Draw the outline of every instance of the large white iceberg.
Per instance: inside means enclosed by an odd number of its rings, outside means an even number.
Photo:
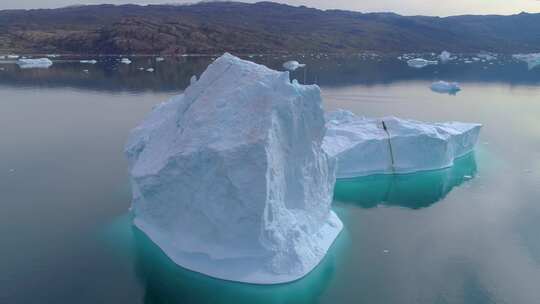
[[[540,66],[540,53],[533,53],[529,54],[519,54],[513,55],[513,58],[520,61],[527,63],[529,71],[530,70],[531,70],[538,66]]]
[[[436,65],[439,63],[436,61],[432,61],[420,58],[414,58],[416,59],[411,59],[407,61],[408,66],[415,68],[423,68],[429,65]]]
[[[17,64],[21,69],[40,68],[48,68],[53,65],[53,63],[50,59],[46,58],[40,58],[38,59],[19,59],[17,60]]]
[[[465,155],[473,150],[478,138],[481,127],[481,124],[456,122],[438,123],[427,123],[411,120],[406,120],[393,117],[387,117],[375,119],[359,117],[348,111],[341,110],[327,114],[327,134],[324,140],[323,148],[331,157],[335,157],[338,162],[337,178],[347,178],[378,174],[407,173],[445,168],[453,165],[454,159]]]
[[[461,89],[458,83],[456,82],[436,81],[438,82],[433,82],[430,87],[432,91],[439,93],[444,93],[454,95],[461,90]]]
[[[132,131],[126,147],[133,194],[132,211],[134,215],[134,224],[143,231],[175,262],[184,267],[213,277],[235,281],[262,284],[284,283],[301,278],[317,266],[341,230],[342,223],[330,208],[335,180],[335,161],[329,158],[321,147],[326,130],[320,90],[317,86],[305,86],[289,81],[289,72],[279,72],[226,54],[213,62],[198,80],[194,80],[183,94],[157,106],[141,125]]]

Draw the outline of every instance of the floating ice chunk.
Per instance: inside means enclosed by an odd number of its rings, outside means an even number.
[[[481,60],[488,61],[496,60],[497,58],[497,54],[489,53],[481,53],[477,54],[477,57],[481,59]]]
[[[10,59],[16,59],[20,58],[20,56],[15,54],[14,54],[7,55],[7,58]]]
[[[17,64],[21,69],[40,68],[48,68],[53,65],[53,63],[50,59],[46,58],[41,58],[37,59],[18,59]]]
[[[323,148],[332,157],[337,158],[338,162],[337,178],[347,178],[382,173],[386,174],[397,173],[408,173],[427,170],[439,169],[451,166],[455,158],[460,157],[472,151],[476,143],[481,128],[481,124],[455,122],[441,123],[425,123],[417,121],[400,119],[395,117],[387,117],[378,119],[357,117],[352,113],[342,110],[337,114],[327,114],[327,134],[324,139]]]
[[[433,83],[432,83],[431,87],[430,87],[432,91],[439,93],[445,93],[449,94],[454,95],[461,90],[459,84],[455,82],[438,81]]]
[[[85,73],[89,73],[89,70],[88,69],[84,69],[83,72]]]
[[[447,51],[443,51],[439,56],[440,60],[444,63],[450,61],[452,59],[451,54],[451,53]]]
[[[153,68],[147,68],[146,71],[149,72],[153,72],[156,70]]]
[[[161,62],[165,60],[165,58],[161,57],[157,57],[156,60],[156,62]]]
[[[425,59],[419,58],[414,58],[416,59],[411,59],[407,61],[407,63],[410,67],[417,68],[423,68],[429,65],[436,65],[439,63],[436,61],[430,61]]]
[[[290,71],[294,71],[298,69],[298,68],[302,68],[306,66],[306,64],[302,64],[297,61],[288,61],[283,64],[283,66],[284,68]]]
[[[91,60],[80,60],[80,63],[85,64],[97,64],[98,61],[93,59]]]
[[[513,58],[520,61],[527,63],[529,71],[530,70],[531,70],[538,66],[540,66],[540,53],[533,53],[529,54],[517,54],[513,55]]]
[[[128,65],[132,63],[133,62],[129,59],[127,58],[123,58],[119,61],[124,64],[128,64]]]
[[[342,228],[342,223],[330,209],[335,179],[335,160],[329,159],[321,146],[326,131],[319,88],[289,82],[289,72],[280,72],[225,54],[210,65],[200,78],[187,88],[184,93],[156,107],[141,125],[132,131],[126,147],[133,194],[132,210],[135,225],[144,232],[175,262],[184,267],[213,277],[235,281],[263,284],[283,283],[299,279],[311,271],[322,259]]]

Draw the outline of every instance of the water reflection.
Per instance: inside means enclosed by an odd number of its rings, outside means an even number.
[[[336,87],[362,84],[367,85],[385,84],[406,80],[419,80],[432,81],[442,79],[464,82],[508,82],[514,84],[540,84],[540,69],[528,71],[526,66],[510,57],[501,57],[498,61],[486,62],[479,61],[469,64],[457,60],[449,63],[431,66],[421,69],[409,68],[405,62],[389,56],[364,57],[355,55],[315,56],[300,55],[296,56],[285,56],[265,55],[263,56],[243,56],[246,59],[266,65],[274,69],[283,70],[282,63],[289,60],[298,60],[307,64],[306,68],[291,73],[292,77],[309,84],[316,84],[327,87]],[[153,57],[130,57],[132,63],[128,65],[121,63],[118,57],[104,57],[94,58],[73,56],[54,59],[54,65],[47,69],[38,70],[34,69],[22,70],[14,62],[0,61],[0,83],[15,86],[75,87],[73,88],[107,91],[129,91],[133,92],[152,91],[178,91],[186,88],[192,76],[201,74],[214,57],[166,57],[164,61],[158,61]],[[79,60],[98,59],[97,64],[84,64]],[[152,73],[147,71],[148,67],[154,69]]]
[[[399,206],[414,209],[418,209],[428,207],[444,198],[453,188],[460,185],[466,181],[471,179],[477,174],[477,167],[474,153],[471,153],[461,158],[456,160],[454,166],[446,169],[409,174],[397,175],[374,175],[352,179],[338,180],[335,187],[334,199],[341,202],[350,203],[355,204],[364,208],[372,208],[380,205]]]
[[[108,227],[108,243],[120,252],[120,258],[125,259],[129,256],[134,256],[135,271],[144,291],[143,302],[148,304],[163,303],[281,303],[289,302],[300,303],[316,303],[327,288],[329,283],[334,275],[337,261],[336,256],[343,244],[343,236],[339,237],[319,266],[304,278],[289,284],[263,286],[237,283],[211,278],[201,274],[187,270],[175,264],[141,231],[132,225],[131,216],[127,215],[118,219]]]

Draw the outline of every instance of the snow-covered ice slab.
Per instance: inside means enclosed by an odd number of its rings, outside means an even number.
[[[341,230],[343,224],[330,208],[335,180],[335,160],[328,157],[321,147],[326,130],[319,87],[302,85],[289,81],[289,72],[279,72],[226,54],[213,62],[197,81],[196,77],[183,94],[157,106],[141,125],[132,131],[126,147],[133,194],[132,211],[134,215],[134,224],[143,231],[178,265],[217,278],[248,283],[269,284],[289,282],[303,277],[318,265]]]
[[[393,117],[388,117],[377,119],[359,117],[348,111],[341,110],[327,114],[327,134],[324,140],[323,148],[331,157],[335,157],[338,162],[337,178],[347,178],[378,174],[407,173],[445,168],[453,165],[454,159],[465,155],[473,150],[478,138],[481,127],[481,124],[456,122],[438,123],[427,123],[411,120],[406,120]]]
[[[432,91],[439,93],[443,93],[450,94],[454,95],[461,90],[459,84],[455,82],[437,81],[438,82],[433,82],[431,86],[430,87]]]
[[[438,61],[432,61],[420,58],[414,58],[416,59],[411,59],[407,61],[408,66],[415,68],[423,68],[429,65],[437,65],[438,63]]]
[[[46,58],[40,58],[38,59],[19,59],[17,60],[17,64],[21,69],[40,68],[48,68],[53,65],[53,63],[50,59]]]

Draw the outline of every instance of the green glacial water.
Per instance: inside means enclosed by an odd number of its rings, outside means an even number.
[[[292,73],[299,81],[320,84],[327,109],[345,108],[364,116],[394,116],[430,121],[459,120],[484,124],[476,151],[457,160],[453,168],[403,175],[377,175],[337,181],[333,207],[344,223],[344,230],[320,265],[304,279],[289,284],[270,286],[245,285],[213,279],[176,266],[141,232],[132,226],[128,210],[131,198],[123,149],[128,133],[154,105],[183,91],[193,74],[200,74],[212,58],[168,58],[162,63],[146,57],[134,58],[132,65],[121,65],[113,58],[101,58],[97,65],[82,65],[73,58],[62,58],[47,70],[21,70],[11,63],[0,63],[0,129],[0,249],[0,303],[369,303],[540,303],[540,116],[540,68],[528,71],[526,65],[504,57],[493,62],[453,63],[417,70],[394,58],[368,57],[300,57],[308,64],[308,70]],[[454,96],[434,93],[429,88],[431,82],[439,79],[460,82],[463,90]],[[266,56],[252,58],[277,69],[288,58]],[[155,67],[155,73],[140,71],[139,67]]]

